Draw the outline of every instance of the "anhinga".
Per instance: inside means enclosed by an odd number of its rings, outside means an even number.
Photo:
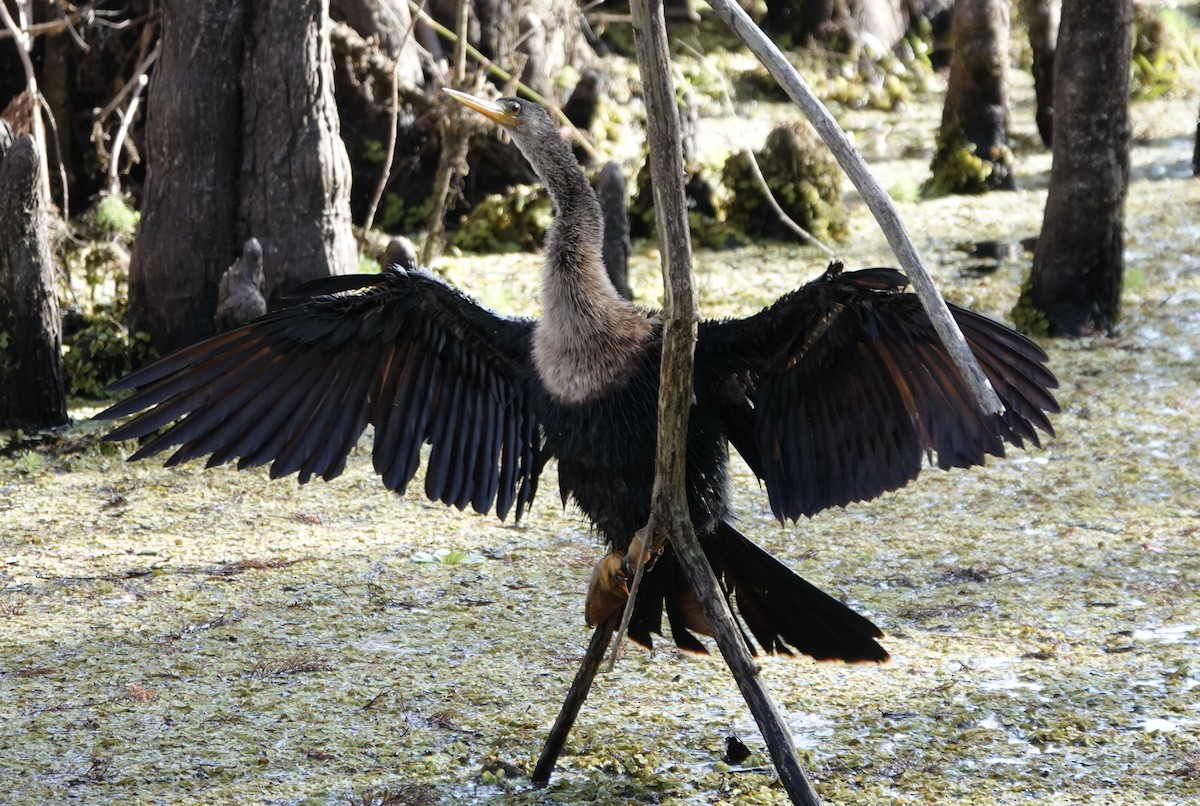
[[[240,469],[271,463],[270,475],[334,478],[368,423],[375,427],[373,463],[387,488],[403,492],[417,470],[423,444],[429,445],[424,492],[448,505],[519,517],[529,504],[547,459],[557,459],[561,498],[575,500],[613,552],[596,569],[586,605],[589,622],[604,620],[627,596],[628,557],[642,550],[634,535],[648,522],[654,473],[662,314],[640,308],[617,294],[601,262],[602,218],[596,195],[543,107],[512,97],[490,102],[447,90],[453,97],[506,128],[548,189],[557,215],[545,241],[539,319],[511,318],[487,310],[427,272],[394,268],[381,274],[318,280],[313,297],[154,362],[117,384],[137,391],[99,416],[109,419],[142,412],[107,435],[109,439],[141,438],[171,426],[133,454],[134,460],[176,447],[168,466],[208,454],[210,466],[234,460]],[[835,263],[822,276],[748,318],[702,322],[695,350],[694,401],[687,438],[687,493],[695,529],[712,567],[752,637],[768,652],[801,652],[818,659],[884,660],[874,624],[811,585],[748,540],[729,521],[726,484],[729,443],[765,485],[774,516],[793,520],[904,486],[935,453],[941,468],[972,466],[1052,430],[1046,414],[1058,410],[1044,352],[1028,339],[982,316],[954,307],[953,314],[1004,406],[1002,415],[982,416],[902,274],[879,268],[843,273]],[[649,645],[665,611],[674,641],[685,649],[704,651],[694,634],[708,629],[669,546],[644,577],[629,630],[633,640]]]

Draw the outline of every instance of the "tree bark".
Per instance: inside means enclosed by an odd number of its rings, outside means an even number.
[[[1032,301],[1035,308],[1047,316],[1050,335],[1079,336],[1111,331],[1118,318],[1123,269],[1123,216],[1129,172],[1130,126],[1128,116],[1128,88],[1131,52],[1130,31],[1133,12],[1132,0],[1122,0],[1116,4],[1094,0],[1064,0],[1054,77],[1055,100],[1053,164],[1042,232],[1035,252],[1032,275]]]
[[[1040,137],[1047,148],[1052,147],[1053,95],[1053,73],[1061,11],[1061,0],[1021,0],[1020,10],[1026,21],[1033,56],[1032,67],[1036,98],[1036,122]]]
[[[239,240],[258,237],[264,253],[265,295],[270,299],[307,281],[327,275],[349,273],[357,268],[357,251],[351,227],[349,160],[340,137],[340,127],[333,91],[333,79],[329,35],[328,0],[255,0],[246,48],[244,78],[242,186]]]
[[[61,355],[61,323],[55,289],[55,269],[46,230],[47,202],[42,190],[41,163],[35,138],[25,134],[6,148],[0,143],[0,428],[44,428],[67,423],[66,397]]]
[[[937,141],[937,148],[931,168],[933,175],[932,185],[937,191],[961,193],[1013,188],[1012,156],[1007,146],[1008,98],[1007,72],[1009,32],[1009,5],[1007,0],[958,0],[953,11],[953,49],[947,94]],[[982,162],[977,166],[963,165],[961,153],[965,147]]]
[[[147,105],[147,174],[142,204],[142,216],[131,257],[129,285],[129,313],[131,330],[148,332],[155,348],[163,355],[212,334],[218,282],[238,244],[236,222],[241,133],[240,100],[245,0],[162,0],[162,51],[151,80]]]

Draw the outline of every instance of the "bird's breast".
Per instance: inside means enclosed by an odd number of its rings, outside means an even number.
[[[558,403],[568,405],[592,401],[627,384],[648,359],[648,351],[653,348],[651,326],[644,316],[615,326],[611,323],[561,322],[542,320],[535,331],[533,356],[537,373],[548,395]]]

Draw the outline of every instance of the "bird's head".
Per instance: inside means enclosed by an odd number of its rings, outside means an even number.
[[[503,127],[526,154],[530,153],[529,147],[536,147],[543,138],[560,139],[559,132],[548,111],[537,103],[513,97],[502,97],[494,101],[481,98],[448,88],[442,90],[451,97]]]

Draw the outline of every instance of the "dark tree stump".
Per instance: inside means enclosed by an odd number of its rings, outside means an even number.
[[[267,305],[262,293],[264,278],[262,249],[257,239],[252,237],[245,242],[241,256],[224,273],[219,284],[218,303],[214,318],[216,331],[223,332],[246,324],[264,315],[267,311]]]
[[[620,294],[627,299],[634,299],[628,280],[628,266],[631,249],[626,180],[616,163],[610,161],[603,166],[596,180],[596,190],[600,202],[604,223],[604,236],[602,246],[602,259],[609,277]]]
[[[46,201],[41,194],[42,178],[37,146],[32,136],[24,134],[7,148],[0,144],[0,427],[38,429],[67,423],[66,400],[61,352],[61,322],[54,284],[55,269],[46,230]]]
[[[1193,176],[1200,176],[1200,113],[1198,113],[1197,121],[1196,134],[1193,157]]]

